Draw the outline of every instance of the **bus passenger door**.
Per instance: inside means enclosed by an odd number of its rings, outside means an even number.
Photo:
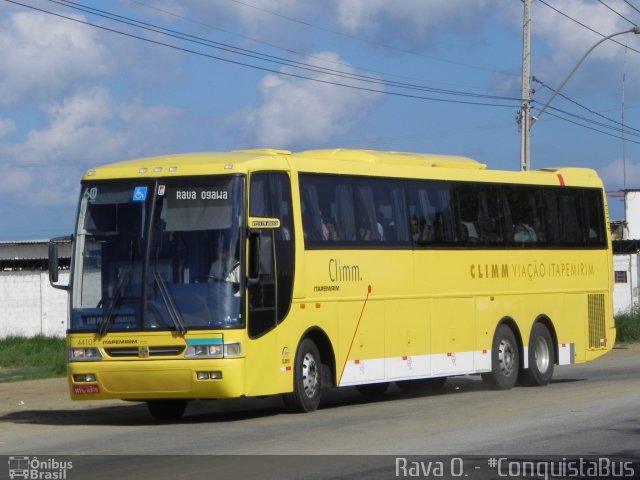
[[[282,369],[282,339],[276,327],[283,321],[290,308],[292,298],[294,257],[294,245],[291,209],[291,195],[289,177],[285,172],[261,172],[252,174],[250,185],[250,202],[249,215],[253,217],[279,218],[281,227],[274,229],[270,228],[250,230],[249,240],[248,321],[248,340],[246,356],[247,379],[246,390],[248,395],[263,395],[281,392],[292,383],[286,376],[292,374],[291,370]]]

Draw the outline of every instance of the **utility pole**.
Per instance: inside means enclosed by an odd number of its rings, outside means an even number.
[[[531,0],[523,0],[524,7],[523,24],[522,75],[522,102],[519,120],[521,131],[521,145],[520,166],[522,171],[528,171],[530,168],[530,145],[531,123],[531,89],[530,85],[531,55],[530,43],[531,33]]]

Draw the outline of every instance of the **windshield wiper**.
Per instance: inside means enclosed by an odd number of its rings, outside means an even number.
[[[156,270],[153,274],[161,295],[172,321],[178,332],[182,335],[188,332],[185,326],[180,313],[176,306],[163,278],[160,273]]]
[[[109,326],[113,321],[115,312],[122,302],[125,291],[130,281],[132,268],[129,264],[123,273],[120,277],[118,285],[117,285],[115,294],[112,299],[107,311],[98,327],[98,331],[99,335],[103,336],[107,333]]]

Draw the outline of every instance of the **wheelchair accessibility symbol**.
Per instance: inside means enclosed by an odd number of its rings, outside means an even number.
[[[146,200],[148,191],[148,187],[144,186],[139,186],[134,189],[132,201],[137,202],[143,202]]]

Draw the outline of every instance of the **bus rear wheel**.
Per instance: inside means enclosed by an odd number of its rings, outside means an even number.
[[[482,378],[493,387],[500,390],[507,390],[512,388],[515,384],[518,378],[520,361],[518,345],[513,331],[506,324],[501,324],[496,330],[493,340],[491,358],[491,372],[482,374]]]
[[[286,407],[289,411],[299,413],[310,412],[315,411],[318,407],[320,402],[322,391],[322,366],[318,348],[312,340],[307,338],[302,341],[298,349],[295,360],[294,369],[294,388],[293,392],[282,395]]]
[[[530,386],[545,386],[550,382],[553,375],[555,360],[555,351],[552,338],[548,328],[543,323],[536,323],[532,329],[529,342],[528,357],[528,362],[529,368],[523,372],[522,384]]]
[[[186,400],[150,400],[146,402],[149,411],[153,418],[160,421],[166,421],[177,420],[184,414],[188,401]]]

